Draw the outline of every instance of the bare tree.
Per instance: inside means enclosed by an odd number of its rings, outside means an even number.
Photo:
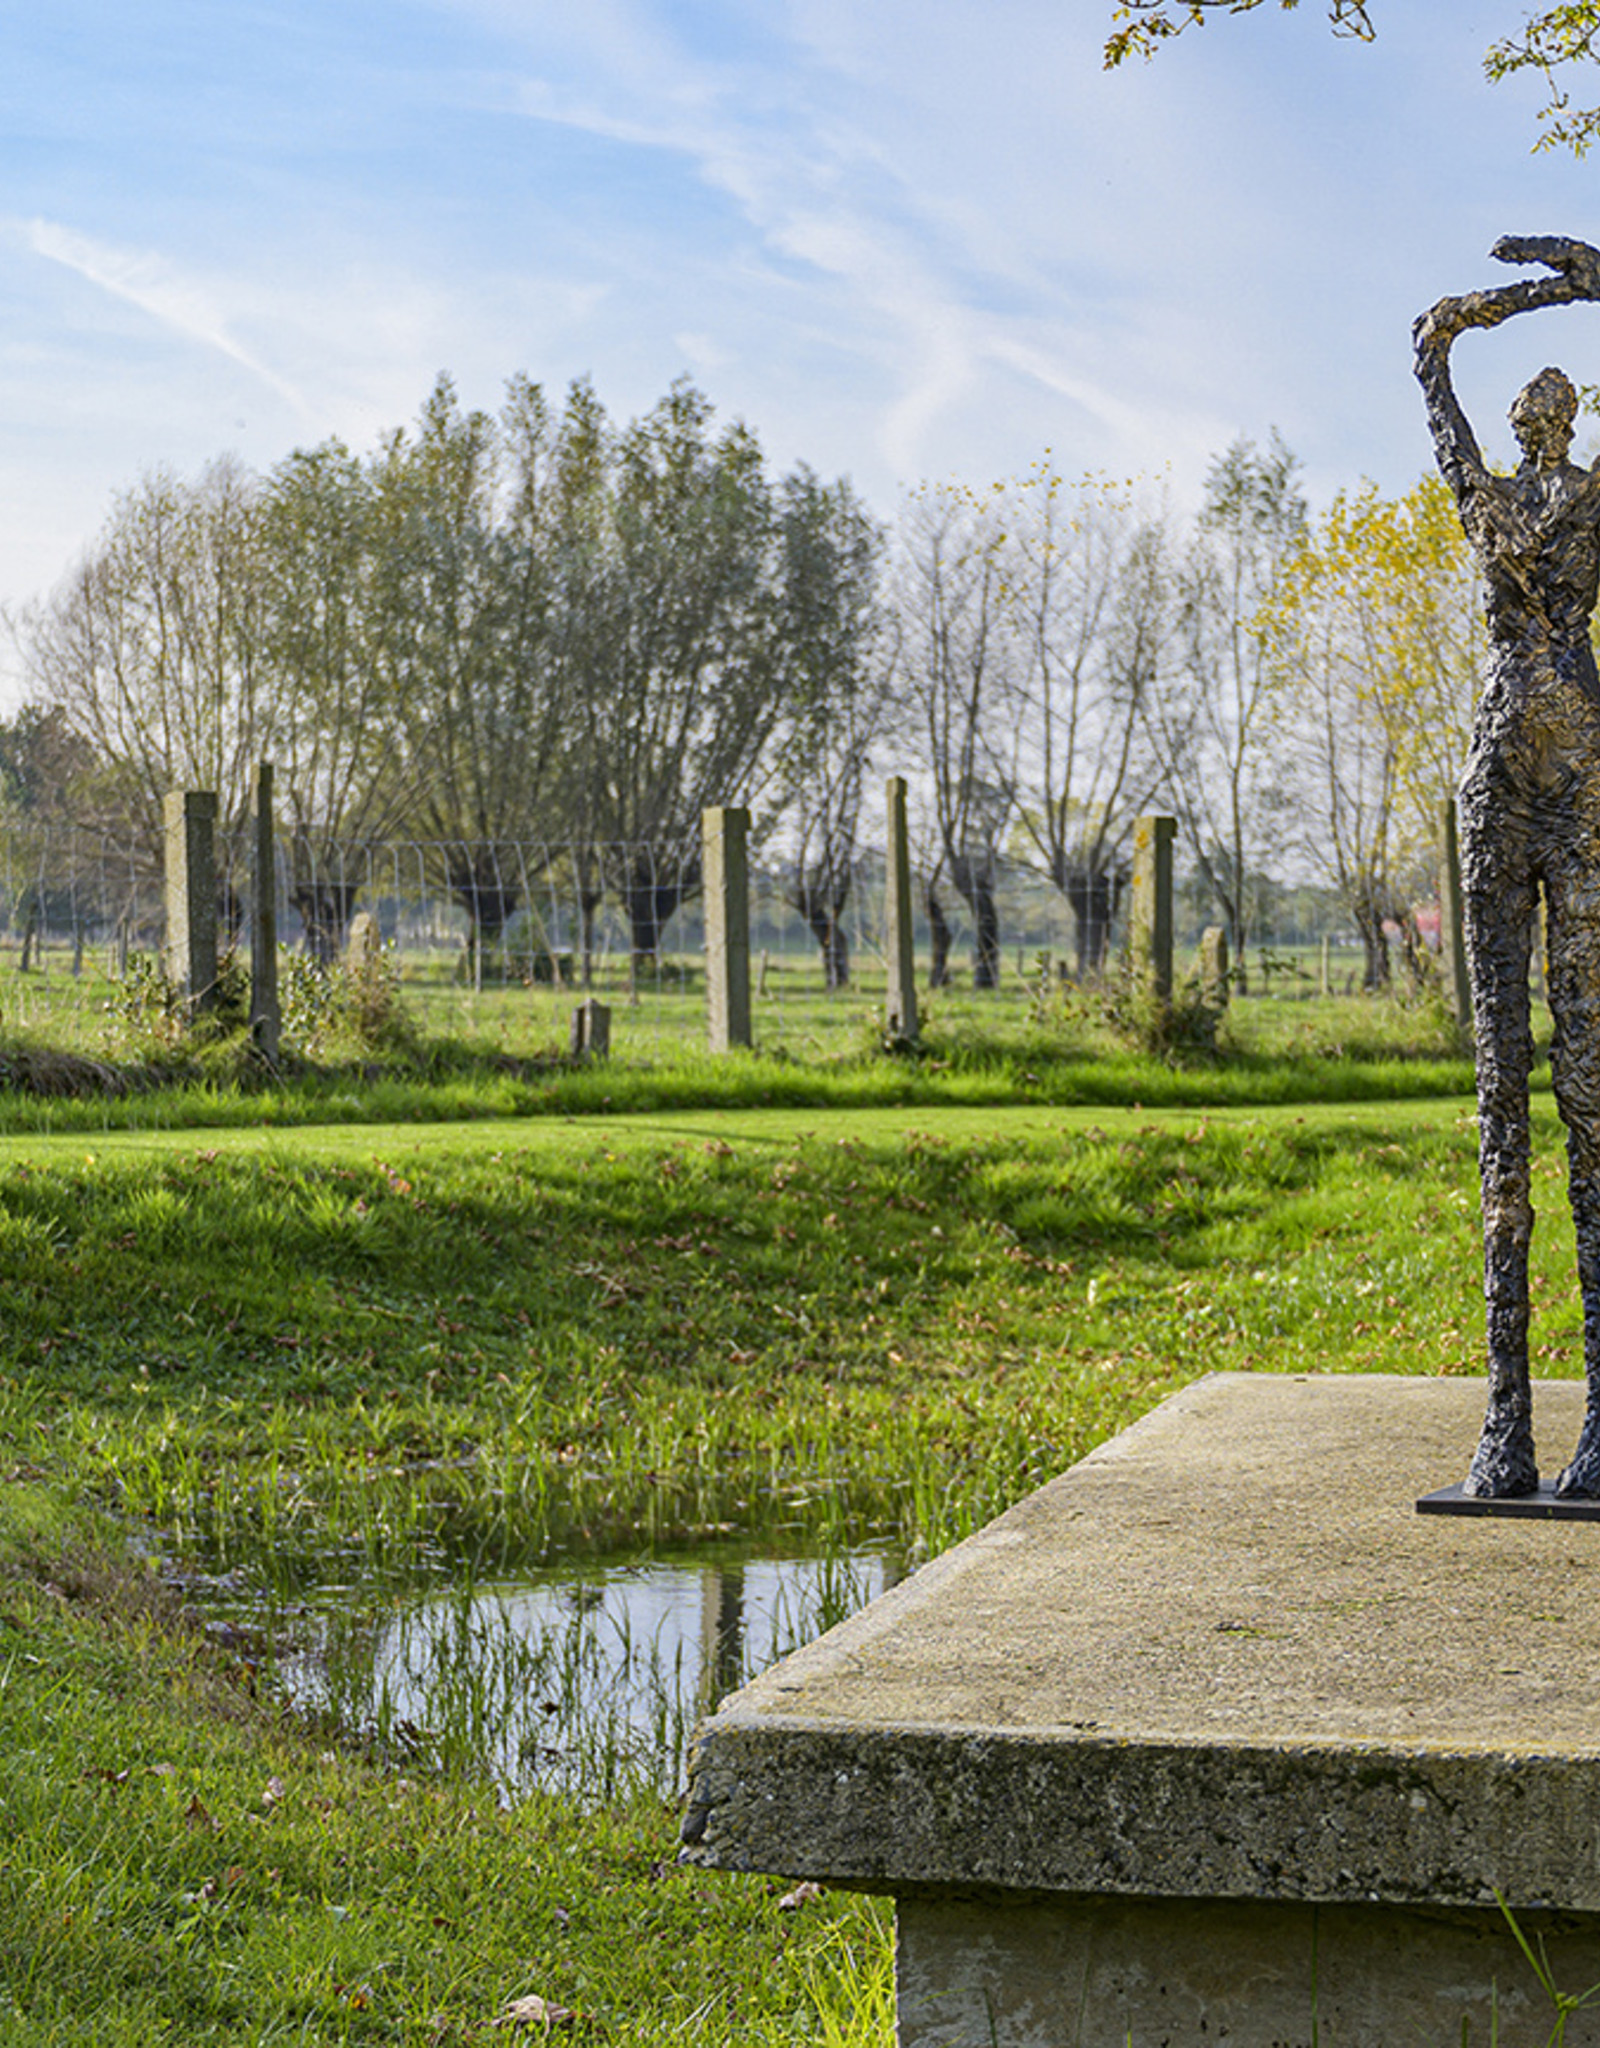
[[[347,843],[382,838],[402,824],[406,796],[392,643],[396,632],[396,568],[391,555],[392,522],[387,519],[372,464],[332,441],[289,456],[266,482],[262,512],[262,655],[275,703],[275,801],[289,834],[289,895],[300,915],[310,951],[327,959],[340,945],[365,876],[345,866]]]
[[[1227,928],[1233,959],[1242,978],[1254,920],[1250,881],[1274,850],[1272,835],[1283,809],[1275,785],[1272,731],[1281,710],[1274,693],[1267,620],[1284,562],[1305,530],[1305,503],[1295,483],[1296,460],[1275,432],[1263,452],[1241,437],[1212,465],[1198,527],[1175,578],[1175,658],[1164,665],[1141,703],[1145,725],[1162,777],[1162,787]]]
[[[158,471],[117,500],[103,535],[69,579],[22,622],[22,647],[38,700],[89,748],[155,862],[164,793],[177,786],[216,790],[224,834],[243,827],[259,759],[273,759],[292,846],[291,892],[318,951],[337,945],[366,875],[343,866],[349,844],[399,834],[425,841],[470,922],[473,948],[498,939],[529,900],[531,847],[569,847],[586,959],[603,888],[621,900],[637,957],[655,954],[667,919],[700,884],[700,818],[709,804],[756,805],[758,844],[804,770],[823,762],[829,790],[804,837],[818,937],[836,967],[861,770],[877,714],[877,530],[848,489],[799,471],[773,485],[755,436],[740,424],[714,431],[709,401],[683,382],[642,419],[616,429],[583,383],[554,417],[537,386],[517,378],[498,417],[463,409],[442,378],[415,424],[358,456],[336,441],[295,453],[264,481],[225,461],[188,483]]]
[[[843,482],[826,487],[803,468],[784,481],[779,493],[784,563],[781,587],[781,630],[789,650],[793,677],[783,760],[791,840],[784,864],[786,898],[805,921],[821,952],[827,988],[841,989],[849,985],[851,965],[845,916],[856,874],[861,806],[874,750],[893,715],[896,662],[893,636],[877,594],[882,534]]]
[[[216,790],[225,830],[239,826],[248,812],[255,762],[272,749],[278,732],[278,703],[261,652],[260,489],[256,479],[233,460],[223,458],[190,483],[156,470],[118,498],[99,538],[53,593],[24,614],[19,635],[25,668],[36,702],[50,707],[115,775],[132,830],[158,861],[163,799],[175,787]]]
[[[411,437],[391,437],[376,466],[391,614],[384,641],[403,760],[406,814],[412,830],[432,844],[448,885],[468,916],[471,955],[499,942],[529,894],[529,847],[551,838],[565,804],[566,706],[554,621],[559,599],[562,535],[552,525],[558,450],[543,393],[526,379],[513,380],[501,418],[461,410],[448,379],[440,378]]]
[[[1101,969],[1127,871],[1124,851],[1133,820],[1149,802],[1157,775],[1145,741],[1145,712],[1164,657],[1169,605],[1167,546],[1163,521],[1143,513],[1127,490],[1090,476],[1070,485],[1044,463],[994,496],[1004,535],[1002,555],[1017,682],[1016,837],[1073,911],[1079,973]]]
[[[769,832],[781,800],[782,739],[831,658],[858,628],[831,617],[856,603],[849,528],[861,516],[842,486],[830,493],[801,476],[774,492],[756,436],[738,423],[714,435],[710,403],[691,385],[680,382],[652,412],[617,433],[586,390],[575,394],[571,444],[574,542],[566,601],[571,658],[583,665],[585,686],[575,694],[569,785],[579,794],[575,837],[601,845],[609,882],[628,916],[635,958],[654,957],[669,917],[701,884],[701,814],[710,805],[745,803],[756,808],[755,844]],[[816,561],[831,518],[842,521],[842,555],[819,575]]]
[[[1279,692],[1277,738],[1296,823],[1290,843],[1310,870],[1333,883],[1364,944],[1366,987],[1375,988],[1390,980],[1389,923],[1406,933],[1411,921],[1403,889],[1415,845],[1407,831],[1406,767],[1413,713],[1410,588],[1416,563],[1385,542],[1387,507],[1370,488],[1352,498],[1342,495],[1304,534],[1285,570],[1271,617],[1271,659]]]
[[[970,908],[974,934],[974,987],[992,990],[999,982],[1000,932],[996,891],[1000,854],[1015,797],[1014,682],[1006,618],[1002,528],[991,496],[941,484],[913,496],[901,520],[894,590],[907,697],[927,748],[928,791],[937,847],[923,890],[934,937],[933,986],[941,986],[947,970],[948,926],[938,885],[945,876]]]

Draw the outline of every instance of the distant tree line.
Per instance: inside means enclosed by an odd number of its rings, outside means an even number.
[[[1239,959],[1253,938],[1262,878],[1290,872],[1333,887],[1367,945],[1367,980],[1380,981],[1424,879],[1439,803],[1458,773],[1485,648],[1470,564],[1443,487],[1426,481],[1395,501],[1364,487],[1311,519],[1283,443],[1238,442],[1214,463],[1199,515],[1182,521],[1148,484],[1062,478],[1049,464],[979,490],[948,483],[910,492],[892,528],[803,466],[775,476],[747,426],[719,426],[704,394],[683,381],[637,421],[615,423],[583,382],[558,406],[520,377],[497,416],[465,409],[442,378],[413,426],[358,454],[336,440],[294,454],[266,476],[222,458],[191,479],[156,470],[120,496],[83,560],[18,622],[29,701],[0,731],[0,803],[12,829],[116,832],[157,850],[163,794],[180,786],[217,791],[224,830],[243,832],[257,760],[274,762],[293,902],[315,946],[337,946],[355,905],[340,850],[353,842],[424,841],[481,946],[496,944],[533,885],[528,849],[563,862],[586,929],[608,898],[623,911],[635,954],[654,955],[671,914],[700,884],[700,813],[712,803],[749,805],[756,841],[815,938],[832,985],[850,978],[846,914],[877,776],[907,773],[936,984],[949,976],[956,898],[966,909],[978,986],[999,980],[1002,873],[1020,865],[1043,875],[1072,909],[1080,970],[1100,968],[1125,881],[1132,820],[1168,808]]]

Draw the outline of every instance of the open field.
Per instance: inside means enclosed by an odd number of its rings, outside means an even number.
[[[179,1129],[159,1097],[62,1109],[150,1111],[130,1129],[15,1130],[0,1140],[0,1240],[10,1308],[1,1342],[0,1800],[11,1845],[0,1859],[0,1967],[7,2041],[474,2041],[509,2000],[535,1993],[580,2013],[578,2036],[622,2042],[887,2042],[886,1924],[871,1903],[838,1896],[779,1913],[781,1887],[675,1871],[673,1814],[643,1787],[583,1803],[538,1795],[504,1811],[467,1766],[386,1751],[352,1729],[287,1721],[273,1705],[270,1646],[211,1640],[177,1617],[154,1572],[272,1586],[342,1575],[379,1603],[452,1574],[490,1575],[576,1546],[625,1554],[711,1528],[840,1545],[875,1536],[915,1560],[966,1533],[1189,1377],[1214,1368],[1476,1372],[1480,1320],[1473,1121],[1459,1066],[1398,1042],[1362,1045],[1348,1075],[1392,1099],[1157,1108],[1143,1097],[1198,1078],[1129,1059],[1124,1105],[1029,1098],[1002,1103],[975,1067],[970,1100],[770,1103],[782,1064],[728,1061],[721,1096],[697,1070],[633,1076],[678,1103],[629,1107],[624,1069],[560,1078],[623,1098],[497,1119],[487,1083],[462,1123],[421,1086],[392,1122],[262,1126],[263,1098],[230,1098],[227,1129]],[[1537,1103],[1536,1352],[1541,1373],[1575,1373],[1581,1342],[1554,1114]],[[1212,1073],[1216,1094],[1248,1092],[1250,1059]]]

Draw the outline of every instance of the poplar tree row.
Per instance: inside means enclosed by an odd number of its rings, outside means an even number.
[[[309,932],[335,944],[354,906],[339,851],[354,842],[424,842],[482,942],[495,942],[530,888],[530,850],[561,861],[586,921],[608,895],[625,912],[635,953],[654,954],[671,913],[700,885],[699,813],[711,803],[751,806],[756,841],[815,935],[831,984],[848,979],[847,919],[870,791],[883,771],[908,774],[935,982],[946,978],[957,921],[970,928],[977,985],[999,979],[1004,876],[1030,869],[1071,906],[1080,968],[1101,967],[1125,878],[1132,819],[1151,808],[1177,814],[1184,858],[1242,960],[1272,880],[1326,885],[1366,943],[1368,981],[1387,977],[1392,934],[1413,946],[1439,805],[1458,775],[1486,648],[1470,562],[1443,486],[1427,481],[1393,501],[1364,486],[1310,518],[1285,446],[1237,443],[1214,462],[1198,515],[1181,520],[1148,483],[1061,477],[1050,464],[978,491],[950,483],[911,492],[885,531],[842,482],[825,483],[804,467],[774,477],[748,428],[717,425],[706,397],[683,382],[638,421],[617,424],[581,382],[558,405],[518,378],[497,417],[463,409],[442,379],[415,424],[360,454],[335,441],[297,452],[265,477],[223,459],[192,480],[155,472],[118,499],[96,544],[19,628],[32,698],[0,740],[10,814],[158,842],[161,798],[174,786],[217,790],[225,830],[243,830],[256,760],[274,761],[295,903]]]
[[[429,843],[482,938],[493,941],[519,905],[530,844],[575,849],[588,910],[609,890],[627,911],[636,951],[650,954],[683,892],[698,886],[701,808],[754,796],[779,809],[820,732],[832,732],[870,662],[876,625],[878,530],[845,484],[825,485],[803,468],[773,479],[754,435],[738,424],[717,432],[705,397],[682,383],[641,419],[618,427],[583,383],[554,411],[537,385],[516,380],[498,417],[461,409],[447,380],[436,386],[416,425],[360,455],[336,441],[296,453],[265,478],[223,459],[191,481],[156,472],[119,498],[99,539],[68,579],[23,621],[23,650],[38,717],[48,710],[78,772],[53,795],[63,814],[157,840],[162,794],[175,786],[216,790],[225,832],[243,829],[257,760],[271,759],[293,864],[291,893],[309,928],[333,933],[347,919],[338,847],[401,838]]]

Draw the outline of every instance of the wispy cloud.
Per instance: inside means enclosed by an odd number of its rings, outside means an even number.
[[[756,65],[704,64],[653,28],[650,74],[637,71],[634,39],[619,35],[620,8],[612,5],[598,31],[589,66],[575,79],[530,78],[518,82],[514,104],[533,119],[569,127],[625,147],[675,154],[706,188],[726,195],[788,276],[798,268],[836,287],[835,324],[887,385],[876,432],[881,458],[903,479],[926,468],[941,419],[975,394],[984,359],[1000,359],[1007,320],[979,309],[985,277],[970,261],[982,238],[958,205],[935,192],[920,191],[897,170],[888,151],[842,112],[816,113],[803,76],[777,76]],[[692,356],[698,364],[713,360],[702,332]],[[965,288],[953,275],[966,267]]]
[[[112,296],[135,307],[169,331],[219,353],[262,382],[303,418],[313,417],[313,409],[301,393],[234,336],[213,288],[183,274],[173,262],[155,252],[111,245],[54,220],[36,218],[5,223],[7,229],[37,256],[66,268]]]

